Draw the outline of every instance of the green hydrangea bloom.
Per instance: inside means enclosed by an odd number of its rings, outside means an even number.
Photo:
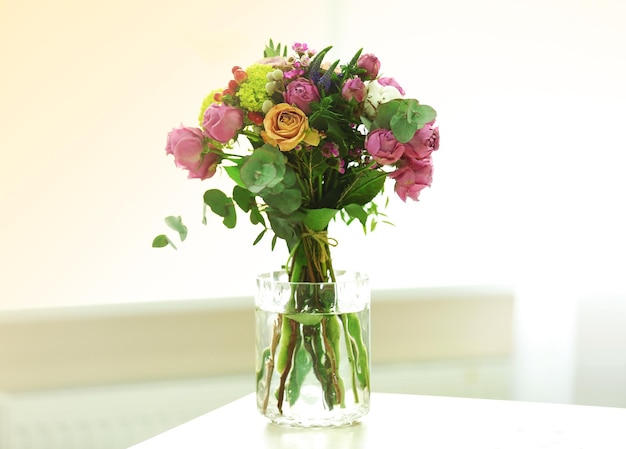
[[[248,77],[240,86],[236,95],[239,97],[241,107],[250,111],[258,112],[262,112],[262,106],[264,102],[270,98],[265,87],[267,83],[267,74],[275,70],[272,66],[264,64],[255,64],[245,69]]]
[[[214,96],[215,94],[223,91],[223,89],[216,89],[212,91],[203,99],[199,113],[199,123],[201,126],[204,120],[204,114],[206,110],[211,104],[215,102]]]

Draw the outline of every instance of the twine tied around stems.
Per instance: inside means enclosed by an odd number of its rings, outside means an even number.
[[[325,247],[327,245],[334,247],[338,246],[338,241],[334,238],[328,236],[328,231],[324,230],[325,231],[316,231],[308,230],[301,234],[301,239],[310,238],[316,241],[321,247]],[[329,254],[326,256],[329,257]]]
[[[334,273],[332,269],[332,263],[329,247],[334,247],[338,245],[338,241],[328,236],[327,230],[318,231],[305,227],[300,234],[300,238],[290,253],[287,266],[291,266],[290,279],[294,281],[299,281],[302,268],[307,267],[308,276],[308,281],[315,282],[326,281],[328,273],[330,273],[330,278],[334,281]]]

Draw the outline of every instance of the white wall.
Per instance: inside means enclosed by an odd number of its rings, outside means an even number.
[[[277,8],[276,3],[241,0],[234,6],[223,2],[184,0],[168,6],[144,1],[74,1],[11,0],[0,3],[0,152],[0,230],[3,240],[0,255],[0,309],[12,308],[215,297],[250,293],[253,275],[283,263],[284,253],[269,254],[269,241],[251,248],[257,229],[229,232],[217,221],[204,228],[201,224],[201,193],[212,185],[225,185],[225,180],[189,181],[163,153],[166,132],[181,123],[194,124],[202,95],[229,79],[231,65],[246,65],[256,60],[269,37],[282,42],[305,41],[318,48],[336,43],[335,56],[348,59],[359,46],[380,56],[384,74],[396,77],[411,95],[438,108],[442,140],[435,162],[435,182],[418,204],[392,203],[389,214],[396,227],[382,227],[365,240],[357,227],[334,230],[340,244],[335,254],[336,264],[368,270],[376,288],[411,287],[425,285],[573,281],[585,289],[620,289],[626,251],[622,167],[626,66],[623,55],[625,7],[620,1],[474,1],[446,0],[433,2],[385,1],[316,2],[316,7]],[[190,227],[191,237],[178,251],[150,249],[151,238],[166,229],[162,217],[181,213]]]

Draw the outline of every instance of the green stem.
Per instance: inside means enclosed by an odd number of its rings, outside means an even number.
[[[281,374],[279,387],[277,401],[277,406],[280,413],[283,413],[282,407],[285,391],[286,381],[291,369],[296,346],[299,338],[299,330],[298,323],[292,319],[287,319],[290,330],[290,336],[288,345],[286,351],[285,367]]]
[[[334,321],[335,317],[331,315],[323,319],[321,323],[321,330],[320,335],[323,340],[326,355],[328,362],[330,373],[330,383],[335,392],[334,399],[335,403],[345,405],[344,400],[344,390],[343,382],[339,375],[339,357],[340,351],[338,343],[339,343],[339,333],[336,327],[338,323]]]
[[[270,350],[270,357],[268,358],[266,370],[266,386],[263,405],[263,414],[267,410],[271,388],[271,380],[273,375],[275,363],[276,352],[280,339],[281,334],[280,330],[282,326],[282,322],[283,318],[282,314],[279,314],[275,322],[274,321],[272,340]]]
[[[348,353],[348,357],[351,369],[354,399],[357,404],[359,402],[358,391],[357,387],[356,366],[357,362],[353,348],[353,342],[348,329],[348,321],[347,314],[341,314],[341,319],[343,326],[346,348]]]
[[[330,315],[334,310],[335,301],[328,302],[321,297],[321,292],[314,288],[311,295],[308,286],[294,287],[285,313],[315,312],[327,315],[317,324],[300,323],[281,314],[281,320],[275,322],[274,336],[278,335],[279,343],[273,341],[271,351],[274,368],[281,375],[276,393],[278,410],[282,413],[285,398],[288,394],[290,400],[299,396],[300,382],[290,380],[293,373],[297,372],[296,348],[300,347],[309,354],[312,371],[321,385],[325,402],[329,410],[338,405],[345,406],[345,385],[339,374],[340,349],[341,333],[345,333],[353,380],[355,399],[358,403],[358,392],[356,392],[358,360],[354,353],[354,339],[351,335],[347,318]],[[290,282],[312,283],[335,282],[336,278],[330,255],[330,246],[323,233],[316,233],[303,226],[299,230],[301,238],[291,251],[287,266]],[[269,380],[265,398],[269,397]]]

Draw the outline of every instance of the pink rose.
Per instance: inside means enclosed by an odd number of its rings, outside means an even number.
[[[366,97],[367,93],[367,88],[363,81],[359,77],[355,77],[347,80],[344,84],[342,88],[342,97],[349,101],[353,99],[358,103],[363,102]]]
[[[360,56],[357,62],[357,66],[361,69],[363,69],[366,71],[364,75],[362,75],[363,79],[375,79],[378,75],[380,68],[380,62],[378,58],[372,54],[367,53]]]
[[[433,166],[430,157],[422,159],[409,159],[403,160],[401,166],[395,171],[388,175],[396,181],[394,188],[397,195],[405,202],[408,197],[417,202],[420,191],[431,185],[432,181]]]
[[[397,162],[404,153],[405,149],[404,145],[397,141],[393,134],[390,130],[382,129],[376,129],[367,136],[365,143],[366,149],[378,164],[383,165],[389,165]]]
[[[213,153],[203,154],[204,144],[204,137],[201,129],[182,127],[174,129],[168,134],[166,148],[166,154],[173,154],[176,167],[188,170],[189,172],[188,178],[193,178],[206,179],[211,177],[215,174],[217,165],[219,162],[219,156]]]
[[[398,83],[394,78],[388,77],[382,77],[377,80],[380,85],[385,86],[390,86],[394,87],[399,91],[401,95],[405,96],[405,92],[404,90]]]
[[[416,132],[414,136],[406,145],[406,155],[414,158],[421,159],[428,156],[439,148],[439,134],[438,127],[433,127],[434,122],[430,122]]]
[[[284,94],[284,99],[287,104],[294,106],[294,105],[307,114],[310,114],[311,110],[310,103],[320,101],[320,96],[317,88],[313,82],[304,78],[298,78],[286,85],[286,91]]]
[[[204,114],[203,128],[206,134],[211,138],[222,143],[226,143],[235,137],[237,133],[243,126],[243,111],[235,107],[223,104],[213,103],[207,109]]]

